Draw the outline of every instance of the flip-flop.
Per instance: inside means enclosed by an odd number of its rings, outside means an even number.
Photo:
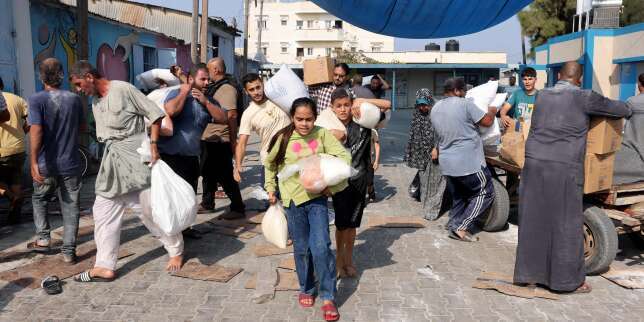
[[[466,233],[463,237],[459,236],[455,231],[450,230],[448,236],[449,238],[454,239],[459,241],[468,242],[475,242],[479,240],[479,238],[470,234],[471,233]]]
[[[305,293],[300,293],[298,297],[298,301],[300,305],[301,306],[305,308],[313,307],[315,303],[315,298],[313,295],[303,294]],[[303,302],[306,301],[309,300],[312,302],[310,304]]]
[[[113,278],[109,278],[97,277],[99,276],[94,277],[90,275],[90,271],[89,270],[81,273],[73,277],[74,281],[79,282],[85,283],[92,282],[111,282],[115,279]]]
[[[56,276],[47,276],[46,278],[42,280],[41,285],[41,286],[46,293],[50,295],[53,295],[62,293],[62,287],[60,279]]]
[[[336,305],[332,303],[330,303],[322,306],[321,310],[322,309],[325,321],[338,321],[340,317]]]

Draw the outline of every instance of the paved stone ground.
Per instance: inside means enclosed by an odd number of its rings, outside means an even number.
[[[442,218],[423,229],[359,229],[355,255],[360,274],[358,279],[340,281],[338,288],[338,301],[343,321],[529,321],[564,320],[625,321],[644,320],[644,291],[624,289],[600,277],[589,277],[594,289],[591,294],[564,296],[558,301],[514,298],[491,291],[472,289],[471,284],[482,271],[512,272],[517,233],[516,225],[500,233],[482,233],[480,243],[466,244],[448,239],[442,226],[447,220]],[[251,299],[255,291],[243,289],[250,274],[269,264],[274,266],[287,255],[257,259],[249,247],[264,241],[261,236],[246,240],[215,234],[206,234],[200,241],[187,241],[187,257],[196,257],[206,264],[239,265],[245,270],[228,283],[203,282],[169,276],[163,270],[167,256],[160,245],[134,217],[129,217],[123,228],[122,240],[123,245],[137,254],[119,262],[119,279],[111,283],[83,284],[67,281],[62,294],[50,297],[39,290],[23,289],[0,280],[0,321],[317,321],[321,321],[320,304],[312,309],[301,309],[296,302],[297,292],[277,292],[273,300],[264,304],[254,304]],[[381,201],[369,205],[365,215],[421,215],[419,205],[407,197],[407,186],[415,172],[401,164],[410,116],[409,112],[396,112],[390,128],[382,133],[384,155],[382,168],[377,172],[377,191]],[[25,242],[31,238],[33,228],[29,222],[10,230],[0,231],[0,250],[24,249]],[[625,239],[620,241],[621,251],[614,265],[640,267],[644,261],[640,250]],[[244,193],[251,208],[260,206],[258,201],[250,197],[259,177],[256,166],[258,155],[253,153],[244,184]],[[92,200],[92,183],[90,178],[84,188],[82,208],[90,208]],[[214,214],[199,215],[198,221],[202,222],[222,213],[227,202],[221,202]],[[428,265],[432,267],[435,279],[425,278],[415,271]],[[0,271],[21,265],[34,259],[28,259],[0,264]],[[60,216],[54,216],[54,225],[60,226]]]

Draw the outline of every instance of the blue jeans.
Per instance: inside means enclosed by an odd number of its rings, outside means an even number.
[[[32,196],[32,201],[34,222],[38,239],[50,241],[50,225],[47,216],[47,208],[48,200],[57,192],[63,219],[63,226],[64,230],[62,252],[64,254],[75,254],[77,233],[78,231],[80,210],[79,209],[79,196],[81,184],[81,176],[57,176],[53,177],[46,177],[43,184],[33,182],[34,190]]]
[[[312,200],[297,206],[292,202],[286,210],[289,234],[293,241],[296,270],[300,286],[300,292],[309,295],[315,295],[315,276],[319,281],[319,296],[321,300],[334,300],[336,292],[336,275],[335,258],[331,250],[327,202],[327,197]]]

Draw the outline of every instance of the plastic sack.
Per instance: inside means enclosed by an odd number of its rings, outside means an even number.
[[[149,70],[136,76],[136,80],[139,86],[145,90],[151,90],[159,87],[159,83],[157,81],[158,78],[163,81],[170,86],[180,85],[180,80],[175,76],[171,73],[169,69],[157,69],[159,68]]]
[[[196,218],[198,208],[196,195],[191,185],[174,172],[164,161],[158,160],[153,166],[151,172],[151,197],[152,219],[165,234],[172,235],[180,233],[193,224]]]
[[[350,166],[343,160],[334,156],[323,154],[317,154],[300,159],[297,163],[286,166],[278,175],[279,180],[285,180],[298,172],[300,183],[307,192],[314,193],[320,193],[326,188],[330,186],[334,186],[351,177],[358,172]]]
[[[354,116],[354,121],[361,126],[366,128],[373,129],[380,123],[381,112],[379,108],[375,105],[367,102],[363,102],[360,106],[360,118],[355,118]]]
[[[488,108],[495,99],[497,97],[498,81],[490,81],[486,83],[468,90],[465,97],[473,101],[473,102],[478,108],[487,113]],[[496,118],[490,127],[485,127],[479,126],[479,133],[483,142],[483,145],[497,145],[501,135],[500,127]]]
[[[339,120],[331,108],[329,108],[322,111],[319,115],[316,120],[315,125],[325,128],[329,130],[337,130],[342,131],[346,133],[346,128],[343,123]]]
[[[157,89],[148,94],[147,97],[151,100],[156,103],[160,110],[166,113],[164,108],[165,100],[170,92],[174,90],[179,89],[180,85],[165,88]],[[162,133],[159,135],[168,136],[173,136],[173,124],[171,120],[164,118],[161,124]],[[146,118],[146,126],[150,126],[150,121]]]
[[[285,65],[282,65],[278,72],[265,83],[264,88],[265,95],[274,103],[288,114],[289,114],[293,101],[302,97],[309,97],[307,88],[301,79],[289,68]]]
[[[151,146],[149,136],[148,138],[147,134],[143,136],[140,147],[136,150],[137,152],[140,156],[140,161],[143,163],[150,163],[151,161]]]
[[[288,228],[285,211],[281,203],[277,202],[276,204],[270,206],[264,215],[261,225],[262,232],[267,241],[282,249],[287,248],[288,232]]]

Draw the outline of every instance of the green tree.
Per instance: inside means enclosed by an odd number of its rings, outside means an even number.
[[[644,22],[644,1],[640,0],[623,0],[623,12],[621,16],[621,25],[624,26]]]
[[[345,63],[350,64],[376,64],[381,62],[374,59],[370,58],[365,55],[360,51],[355,52],[353,51],[349,51],[341,49],[335,50],[336,57],[336,61]]]
[[[557,36],[572,32],[573,17],[576,13],[576,0],[536,0],[522,11],[517,14],[523,31],[526,36],[530,38],[531,48],[530,56],[534,58],[534,48],[547,42],[548,39]],[[644,0],[623,0],[623,10],[621,14],[621,26],[625,26],[638,23],[644,22]]]
[[[531,49],[530,56],[534,57],[534,48],[547,42],[549,38],[568,33],[572,31],[573,18],[576,12],[576,0],[536,0],[525,9],[517,14],[524,34],[524,35],[530,38]]]

